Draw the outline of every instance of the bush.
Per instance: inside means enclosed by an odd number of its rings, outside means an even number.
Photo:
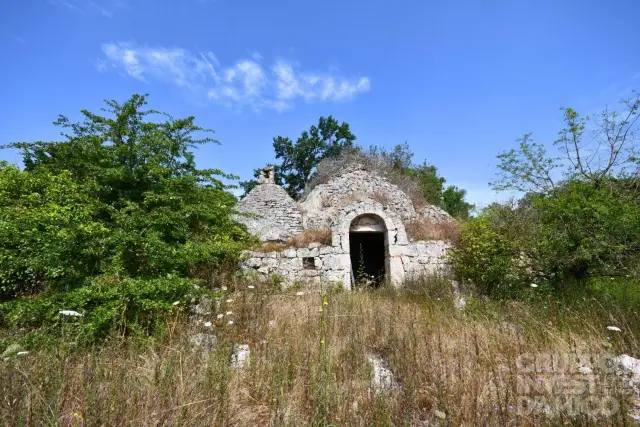
[[[235,199],[219,178],[235,178],[214,169],[197,169],[191,149],[197,145],[217,142],[205,135],[213,131],[194,125],[194,118],[153,120],[149,116],[158,112],[144,110],[147,97],[135,95],[122,104],[109,100],[106,118],[83,110],[84,122],[72,123],[62,115],[55,124],[67,130],[64,141],[15,143],[10,146],[22,150],[25,171],[0,164],[0,300],[42,291],[66,291],[90,282],[91,278],[105,274],[137,278],[164,277],[168,274],[186,277],[195,272],[230,264],[251,241],[245,227],[232,219]]]
[[[547,194],[527,196],[517,204],[492,205],[463,227],[459,246],[451,254],[454,271],[460,278],[471,280],[484,292],[491,294],[496,290],[509,288],[517,294],[534,280],[536,284],[547,283],[556,290],[567,290],[571,287],[583,288],[583,293],[594,278],[607,277],[606,283],[619,283],[608,279],[612,277],[634,279],[640,278],[640,208],[636,189],[619,181],[611,181],[603,185],[571,179]]]
[[[115,277],[100,277],[92,280],[90,285],[65,293],[56,293],[49,295],[41,295],[32,299],[23,299],[7,302],[0,305],[0,319],[5,326],[33,330],[39,329],[55,334],[63,333],[77,335],[80,341],[93,342],[103,339],[112,333],[124,336],[145,336],[156,332],[163,327],[168,315],[184,309],[190,304],[195,304],[200,298],[209,293],[192,280],[175,277],[170,277],[155,279],[119,279]],[[65,310],[79,313],[83,316],[64,315],[59,312]]]
[[[99,273],[104,267],[108,230],[105,224],[97,220],[99,205],[84,186],[73,181],[70,172],[58,173],[20,171],[16,166],[0,167],[0,301],[17,297],[23,294],[45,290],[46,284],[58,284],[61,288],[73,286],[83,282],[86,277]]]
[[[484,294],[493,295],[512,293],[514,288],[522,283],[515,273],[517,269],[518,250],[506,237],[493,228],[489,214],[485,213],[476,218],[473,218],[461,226],[459,243],[456,248],[451,251],[449,255],[452,265],[454,275],[463,282],[470,281],[474,284],[477,290]]]

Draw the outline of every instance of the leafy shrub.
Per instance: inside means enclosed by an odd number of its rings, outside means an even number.
[[[119,279],[115,277],[99,277],[92,280],[90,285],[64,293],[60,292],[49,295],[41,295],[32,299],[23,299],[7,302],[0,305],[0,318],[5,326],[32,329],[43,328],[54,333],[70,333],[77,334],[81,341],[92,342],[102,339],[111,334],[145,336],[153,333],[162,328],[167,315],[183,309],[190,304],[196,303],[200,298],[208,293],[193,280],[176,277],[169,277],[154,279]],[[66,316],[60,313],[64,309],[82,314],[82,316]]]
[[[637,190],[619,181],[611,181],[600,185],[580,180],[570,180],[546,194],[529,195],[518,203],[494,204],[463,226],[459,245],[451,254],[454,270],[459,278],[471,280],[484,292],[492,293],[497,289],[509,289],[519,292],[534,281],[538,284],[547,283],[557,290],[566,290],[574,285],[585,289],[592,280],[601,277],[640,278],[640,208]]]
[[[512,274],[516,264],[517,250],[504,236],[491,227],[490,218],[486,213],[462,225],[459,242],[456,248],[450,252],[454,275],[462,281],[471,281],[479,291],[485,294],[492,294],[503,293],[519,283]]]
[[[83,282],[84,278],[98,273],[103,269],[105,252],[107,247],[108,229],[104,223],[98,220],[100,206],[84,185],[75,182],[69,172],[54,173],[21,171],[15,166],[0,167],[0,300],[14,298],[23,294],[43,290],[47,282],[70,286]]]
[[[63,116],[55,123],[69,132],[64,141],[15,143],[10,145],[22,151],[25,170],[20,172],[16,167],[0,166],[0,300],[41,291],[64,291],[86,284],[92,278],[103,274],[124,277],[163,277],[171,273],[185,278],[197,271],[220,267],[233,261],[251,240],[244,226],[233,220],[232,216],[235,199],[219,178],[235,178],[216,169],[197,169],[191,149],[199,145],[217,142],[206,135],[213,131],[194,125],[194,118],[157,120],[149,119],[157,111],[145,110],[146,96],[135,95],[123,104],[107,101],[109,115],[103,117],[83,110],[84,122],[73,123]]]

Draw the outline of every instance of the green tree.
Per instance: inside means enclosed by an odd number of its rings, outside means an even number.
[[[594,118],[584,117],[571,108],[562,108],[564,125],[553,144],[559,151],[558,156],[550,156],[545,145],[534,141],[530,132],[526,134],[518,141],[518,148],[509,150],[498,155],[498,178],[490,184],[496,190],[513,190],[538,194],[546,194],[553,190],[564,180],[581,179],[598,186],[610,179],[629,177],[640,172],[640,159],[638,143],[638,121],[640,117],[640,94],[634,91],[634,97],[621,100],[622,111],[610,111],[607,107]]]
[[[583,118],[574,109],[562,108],[564,124],[554,145],[558,152],[556,156],[550,155],[545,145],[535,142],[529,134],[518,140],[518,148],[499,154],[499,178],[491,184],[497,190],[518,190],[526,193],[516,206],[496,205],[484,210],[479,218],[471,220],[472,226],[463,230],[462,244],[454,253],[454,271],[488,289],[501,283],[526,285],[528,279],[545,282],[560,290],[572,284],[583,286],[598,277],[624,276],[632,279],[640,277],[640,194],[637,132],[640,114],[640,97],[637,93],[634,98],[622,100],[622,112],[604,110],[593,119]],[[492,274],[489,282],[478,264],[469,257],[475,252]],[[501,250],[486,249],[498,243]]]
[[[179,119],[145,108],[147,96],[135,95],[125,102],[106,101],[105,116],[82,110],[83,122],[73,122],[61,115],[55,124],[63,128],[64,140],[52,142],[20,142],[9,145],[22,150],[25,172],[20,172],[13,168],[4,168],[0,177],[1,219],[0,246],[5,252],[0,266],[4,288],[21,286],[42,289],[44,285],[67,286],[72,278],[79,280],[85,277],[104,273],[133,277],[155,277],[168,274],[183,276],[196,275],[200,268],[213,268],[236,256],[249,240],[245,228],[231,219],[235,200],[219,178],[235,178],[218,170],[196,168],[192,149],[200,144],[217,143],[209,136],[213,131],[196,126],[194,117]],[[70,260],[67,266],[60,267],[60,260],[66,257]],[[42,253],[47,247],[57,248],[49,254]]]
[[[441,207],[452,216],[459,219],[466,220],[469,218],[471,212],[476,206],[465,201],[466,191],[455,186],[448,186],[442,193]]]
[[[278,176],[289,194],[296,200],[300,197],[311,177],[317,164],[324,158],[338,156],[344,149],[352,146],[357,137],[350,130],[349,124],[345,122],[340,123],[332,116],[327,117],[320,117],[317,126],[313,126],[307,131],[303,131],[295,143],[287,137],[277,136],[272,140],[276,158],[281,160]]]

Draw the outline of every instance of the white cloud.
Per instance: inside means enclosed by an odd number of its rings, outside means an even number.
[[[90,13],[96,13],[109,19],[113,17],[113,10],[111,10],[93,0],[49,0],[50,3],[54,5],[66,8],[75,12]],[[123,7],[125,3],[119,2],[115,3],[115,7]]]
[[[14,34],[12,34],[10,35],[13,40],[19,43],[24,45],[28,45],[28,42],[24,39]]]
[[[144,82],[158,81],[167,82],[205,95],[211,100],[227,107],[237,109],[248,107],[255,110],[270,109],[281,111],[292,108],[297,100],[308,102],[343,102],[351,100],[357,95],[371,90],[369,77],[349,78],[337,75],[337,71],[333,69],[325,72],[310,72],[302,71],[297,63],[285,60],[278,60],[270,67],[265,68],[260,62],[263,58],[258,52],[249,52],[250,58],[242,59],[230,66],[222,66],[212,52],[194,53],[181,48],[149,47],[125,43],[107,43],[102,46],[104,57],[98,60],[97,67],[99,71],[118,70],[129,76]]]

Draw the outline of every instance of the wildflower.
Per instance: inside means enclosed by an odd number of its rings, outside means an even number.
[[[180,301],[176,301],[171,305],[176,306],[180,304]]]
[[[250,286],[249,284],[248,289],[255,289],[255,286],[251,285]]]
[[[531,286],[529,287],[536,288],[539,286],[537,284],[533,283],[529,285]]]
[[[233,299],[228,299],[224,302],[228,303],[232,303],[233,301]]]
[[[230,320],[226,323],[229,325],[233,325],[235,323],[231,320]]]
[[[328,302],[326,301],[327,300],[323,301],[323,305],[325,306],[328,306]]]
[[[16,356],[23,356],[28,354],[30,352],[26,351],[20,351],[16,353]]]
[[[222,286],[221,289],[223,291],[227,291],[228,290],[227,286]]]
[[[583,374],[587,375],[592,373],[593,372],[592,369],[586,366],[580,366],[578,370],[581,374]]]
[[[542,383],[543,382],[543,378],[539,377],[537,378],[537,382]]]
[[[233,312],[231,311],[227,311],[226,314],[228,316],[233,314]]]
[[[322,307],[320,309],[319,307],[319,312],[323,313],[322,312],[324,311]]]
[[[224,316],[224,314],[219,314],[215,317],[217,317],[217,319],[222,319]]]
[[[611,331],[620,332],[621,332],[621,329],[619,327],[615,326],[607,326],[607,329]]]
[[[276,325],[276,324],[275,320],[270,320],[268,323],[268,327],[270,328],[274,328]]]
[[[323,338],[322,340],[321,338],[320,343],[324,345],[325,344],[325,340]]]
[[[305,293],[301,291],[298,292],[297,291],[295,295],[297,296],[301,296],[305,295]]]
[[[435,416],[441,419],[445,419],[446,417],[446,413],[442,411],[436,410],[435,412]]]
[[[212,326],[212,322],[208,321],[204,323],[205,328],[206,327],[210,327]]]
[[[81,317],[83,317],[83,314],[76,311],[70,310],[62,310],[58,312],[60,313],[59,314],[66,316]]]
[[[509,404],[508,407],[509,410],[513,410],[515,409],[515,405],[511,404]]]
[[[82,419],[82,415],[81,414],[77,412],[73,412],[73,417],[75,418]]]

